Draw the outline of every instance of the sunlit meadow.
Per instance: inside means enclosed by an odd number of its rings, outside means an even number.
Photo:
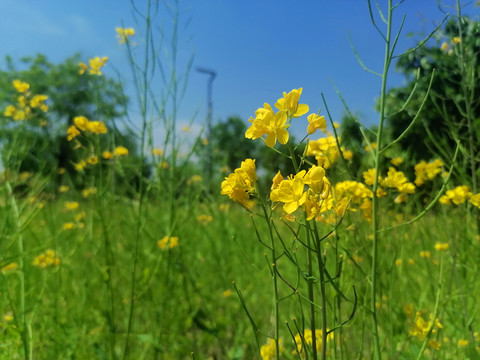
[[[414,48],[400,55],[395,47],[402,28],[392,28],[393,19],[402,20],[401,5],[390,2],[383,8],[367,1],[374,25],[385,42],[384,68],[369,70],[379,83],[378,123],[371,128],[358,123],[346,104],[347,121],[330,117],[327,98],[316,104],[302,103],[303,88],[279,89],[277,99],[259,99],[250,119],[243,119],[233,137],[221,142],[222,126],[211,129],[207,123],[196,139],[177,124],[176,113],[188,76],[175,76],[191,69],[176,69],[177,40],[175,27],[168,42],[170,61],[160,62],[155,44],[157,33],[148,20],[159,11],[157,2],[149,2],[144,14],[138,11],[138,28],[112,28],[112,41],[123,47],[130,66],[140,124],[132,124],[121,95],[117,107],[104,105],[123,89],[105,81],[102,69],[110,64],[107,56],[84,59],[70,65],[69,79],[93,94],[81,106],[46,95],[45,77],[12,71],[3,88],[0,194],[0,359],[430,359],[480,359],[480,330],[478,325],[480,192],[478,188],[478,60],[480,25],[460,20],[460,4],[447,27],[443,23]],[[416,56],[428,43],[437,55],[449,59],[449,63],[434,62],[430,68],[419,60],[405,101],[387,91],[387,80],[395,61]],[[428,128],[431,155],[406,151],[401,143],[423,122],[430,97],[442,116],[449,134],[442,139]],[[438,95],[437,78],[442,71],[455,74],[460,93]],[[387,122],[393,117],[407,113],[408,122],[396,133]],[[161,72],[163,89],[157,94],[151,80],[156,72]],[[292,124],[303,129],[303,138],[296,140],[288,130]],[[458,112],[454,117],[445,105],[450,99]],[[245,144],[252,150],[245,154],[237,150]],[[162,129],[162,139],[156,139],[154,129]],[[46,151],[58,145],[55,157]],[[69,115],[59,122],[59,110]]]

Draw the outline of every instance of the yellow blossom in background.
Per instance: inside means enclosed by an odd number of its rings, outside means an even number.
[[[91,196],[96,194],[97,192],[97,188],[95,187],[92,187],[84,189],[81,191],[82,197],[87,198]]]
[[[4,321],[8,323],[9,322],[11,322],[14,318],[13,313],[11,312],[7,312],[7,313],[2,316],[4,317],[2,317]]]
[[[97,164],[98,162],[98,157],[96,156],[91,156],[86,159],[88,160],[86,160],[88,164],[93,165]]]
[[[128,149],[122,146],[117,146],[114,150],[114,151],[115,156],[125,156],[129,154],[129,153]]]
[[[330,168],[337,158],[339,158],[340,154],[338,147],[337,140],[333,135],[328,137],[322,138],[316,141],[309,141],[308,144],[306,154],[308,156],[314,156],[317,161],[317,165],[322,167],[326,169]],[[342,140],[339,137],[338,141]]]
[[[87,166],[87,162],[84,160],[82,160],[78,163],[74,163],[74,167],[76,171],[81,171]]]
[[[429,321],[425,320],[421,312],[416,312],[415,316],[410,323],[409,335],[413,336],[417,338],[422,341],[424,340],[429,333],[435,334],[439,329],[443,328],[442,324],[440,323],[438,319],[433,319],[432,315],[429,316]],[[428,345],[438,350],[437,347],[437,343],[432,343]]]
[[[66,171],[65,168],[59,167],[57,170],[57,174],[62,175],[63,173],[64,175]]]
[[[17,79],[12,82],[14,88],[20,93],[25,93],[29,90],[30,86],[29,84],[20,80]]]
[[[59,192],[64,193],[64,192],[68,192],[69,191],[69,187],[65,185],[61,185],[59,188]]]
[[[64,204],[64,208],[68,211],[75,210],[79,208],[79,203],[75,201],[71,202],[70,201],[66,201]]]
[[[230,289],[228,289],[222,292],[222,296],[226,298],[231,296],[232,294],[232,290]]]
[[[461,43],[461,38],[459,37],[455,37],[452,39],[452,43],[456,45],[457,44]]]
[[[434,249],[438,251],[443,251],[448,250],[449,246],[449,244],[448,243],[444,243],[438,242],[434,245]]]
[[[343,146],[341,149],[342,151],[343,156],[345,160],[352,160],[354,156],[354,155],[353,151],[349,150],[344,150]]]
[[[86,212],[84,211],[83,211],[79,212],[79,213],[75,215],[75,219],[77,222],[83,220],[86,216]]]
[[[88,129],[88,131],[92,132],[94,134],[103,134],[107,133],[107,129],[105,124],[103,122],[99,121],[89,121],[87,125]]]
[[[374,168],[372,168],[363,172],[363,176],[365,184],[373,187],[375,179],[375,174],[376,172]],[[383,179],[380,175],[378,178],[378,182],[381,183]]]
[[[204,225],[208,225],[209,223],[213,221],[213,216],[207,215],[199,215],[198,217],[197,215],[197,220],[200,224]]]
[[[3,266],[0,270],[1,272],[5,273],[12,272],[19,269],[19,266],[17,262],[13,262]]]
[[[247,159],[242,162],[240,168],[235,169],[221,184],[221,194],[228,195],[230,199],[239,203],[248,209],[250,204],[248,201],[250,197],[255,191],[255,184],[257,180],[257,176],[255,170],[255,160]]]
[[[123,44],[127,42],[129,37],[133,37],[135,34],[135,30],[132,28],[124,28],[118,27],[115,29],[116,31],[119,44]]]
[[[62,225],[62,229],[65,230],[71,230],[75,228],[75,223],[74,223],[70,221],[71,222],[67,222]]]
[[[415,182],[415,186],[419,186],[423,185],[426,181],[432,181],[436,176],[442,172],[443,162],[439,158],[429,163],[422,161],[414,166],[415,174],[416,177]]]
[[[377,148],[377,143],[373,142],[369,144],[364,147],[365,151],[370,152],[372,150],[378,149]]]
[[[301,334],[296,334],[294,338],[295,345],[298,353],[302,353],[304,345],[304,342],[308,346],[312,347],[312,343],[313,337],[311,329],[305,329],[303,333],[303,340]],[[317,352],[320,352],[322,348],[322,330],[315,330],[316,348]],[[327,335],[327,343],[334,340],[334,333],[330,331]],[[327,333],[329,330],[327,328]],[[295,350],[293,353],[295,354]]]
[[[470,194],[469,202],[473,205],[478,208],[480,208],[480,193],[476,193],[478,194]]]
[[[316,130],[321,129],[321,130],[326,129],[327,125],[326,121],[324,116],[320,116],[314,113],[311,114],[307,116],[308,123],[307,132],[309,135],[313,134]]]
[[[400,157],[396,157],[392,159],[391,158],[391,162],[394,166],[398,166],[403,163],[403,159]]]
[[[307,113],[309,109],[308,105],[304,104],[298,104],[299,99],[304,88],[300,88],[298,89],[292,89],[289,93],[283,92],[283,98],[278,99],[276,103],[275,102],[275,107],[280,111],[284,111],[288,117],[295,118],[299,117]]]
[[[208,138],[204,137],[205,138],[201,138],[203,139],[201,140],[203,145],[205,145],[205,146],[209,144]]]
[[[223,212],[227,212],[230,208],[230,204],[220,204],[219,206],[219,210]]]
[[[79,130],[76,126],[72,125],[67,129],[67,140],[70,141],[76,137],[81,134]]]
[[[405,194],[411,194],[415,192],[415,188],[414,184],[409,182],[403,172],[399,171],[392,167],[390,167],[386,177],[381,183],[382,186],[393,188]]]
[[[105,64],[108,59],[108,57],[94,57],[96,58],[89,59],[89,67],[86,63],[81,62],[78,64],[80,68],[79,70],[79,74],[82,75],[86,73],[87,71],[92,75],[100,75],[102,74],[100,70]]]
[[[163,249],[174,248],[178,246],[179,237],[173,237],[165,236],[157,242],[157,245],[160,249],[165,250]]]
[[[74,116],[73,122],[74,124],[79,130],[86,131],[88,130],[89,123],[90,121],[84,116],[76,116],[75,118]]]
[[[17,111],[16,107],[12,105],[8,105],[5,109],[4,112],[4,116],[9,117],[13,117]]]
[[[153,155],[158,156],[162,156],[164,155],[164,151],[158,148],[153,148],[152,153]]]
[[[38,266],[44,268],[53,265],[59,265],[61,261],[60,260],[56,255],[55,251],[53,250],[46,250],[45,253],[41,254],[34,258],[33,263],[33,265]]]
[[[112,159],[114,158],[114,154],[112,152],[108,151],[104,151],[102,155],[103,158],[106,159]]]
[[[397,266],[401,266],[403,262],[403,260],[401,259],[396,259],[395,261],[395,265]]]
[[[460,339],[459,338],[458,342],[457,342],[459,347],[464,347],[468,345],[469,343],[469,341],[468,340]]]
[[[181,130],[183,132],[189,132],[191,130],[190,127],[191,126],[183,126]]]
[[[443,42],[441,45],[440,49],[443,51],[447,51],[449,48],[449,44],[447,42]]]
[[[421,251],[419,255],[421,256],[419,257],[426,258],[430,258],[431,256],[431,252],[429,251]]]
[[[276,345],[275,340],[270,338],[267,343],[267,344],[261,346],[260,351],[260,355],[262,360],[275,360],[276,358]],[[283,354],[284,351],[283,338],[279,338],[279,355]]]
[[[461,185],[451,190],[447,190],[445,194],[446,195],[441,196],[439,200],[439,202],[445,205],[449,205],[452,203],[456,205],[458,205],[464,203],[469,197],[471,193],[469,187],[465,185]]]

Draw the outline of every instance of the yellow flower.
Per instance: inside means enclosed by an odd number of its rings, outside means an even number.
[[[363,171],[363,176],[365,184],[371,186],[375,185],[374,184],[375,178],[375,172],[376,174],[375,168],[371,168],[364,172]],[[378,178],[378,183],[382,182],[382,178],[380,175]]]
[[[69,191],[69,187],[65,185],[61,185],[59,188],[59,192],[63,193]]]
[[[63,224],[62,227],[63,230],[70,230],[74,228],[75,228],[75,223],[71,222],[67,222]]]
[[[56,255],[55,251],[51,250],[46,250],[46,252],[35,257],[34,262],[33,260],[33,265],[38,266],[44,268],[48,266],[55,265],[59,265],[61,261],[60,260]]]
[[[434,246],[435,250],[439,251],[443,251],[448,250],[449,246],[449,245],[450,244],[446,243],[437,242]]]
[[[87,129],[94,134],[103,134],[107,133],[107,129],[105,124],[103,122],[99,121],[89,121],[87,124]]]
[[[64,204],[64,206],[67,211],[74,210],[78,209],[79,207],[79,203],[75,201],[71,202],[70,201],[66,201]]]
[[[451,190],[447,190],[445,194],[439,200],[442,204],[446,205],[450,205],[452,202],[456,205],[458,205],[464,203],[470,196],[470,191],[469,187],[465,185],[461,185]]]
[[[164,151],[158,148],[153,148],[152,153],[153,155],[158,156],[162,156],[164,155]]]
[[[370,152],[372,150],[377,149],[377,143],[375,142],[373,142],[369,144],[364,147],[364,149],[368,152]]]
[[[78,163],[74,163],[74,167],[76,171],[81,171],[87,166],[87,162],[84,160],[82,160]]]
[[[294,340],[297,350],[300,354],[303,350],[304,344],[311,347],[313,342],[313,337],[311,329],[305,329],[303,333],[303,337],[299,334],[295,335]],[[320,352],[322,348],[322,330],[318,329],[319,330],[315,330],[316,348],[317,352]],[[327,328],[328,335],[327,333],[327,343],[334,339],[334,333],[329,331]]]
[[[90,187],[92,188],[87,188],[82,190],[82,197],[87,198],[91,196],[91,195],[95,195],[97,192],[97,188],[95,187]]]
[[[270,197],[273,202],[280,202],[284,203],[283,210],[288,214],[292,213],[305,203],[307,198],[307,194],[304,190],[305,181],[304,177],[307,171],[303,170],[294,176],[282,181],[277,188],[271,191]]]
[[[67,140],[70,141],[76,137],[76,136],[80,135],[80,131],[79,130],[76,126],[72,125],[67,129]]]
[[[424,162],[426,161],[421,161],[420,163],[416,164],[414,168],[416,177],[415,181],[415,185],[419,186],[423,185],[426,181],[430,181],[434,179],[437,175],[442,172],[443,161],[437,159],[429,163]]]
[[[306,155],[309,156],[314,156],[317,161],[317,165],[322,167],[326,169],[330,168],[331,166],[340,155],[338,147],[337,140],[334,136],[330,136],[325,138],[321,138],[316,141],[309,141],[308,143]],[[339,137],[338,141],[342,140]]]
[[[420,253],[420,257],[425,258],[430,258],[431,256],[431,252],[429,251],[421,251]]]
[[[349,150],[344,150],[342,146],[341,150],[342,149],[343,156],[345,160],[352,160],[354,155],[353,151]]]
[[[102,155],[103,158],[106,159],[112,159],[114,158],[114,154],[112,152],[108,151],[104,151]]]
[[[273,147],[276,143],[277,139],[282,144],[288,143],[289,135],[286,129],[290,126],[287,123],[287,115],[285,111],[280,111],[275,114],[269,103],[265,103],[263,108],[257,109],[255,113],[256,115],[255,119],[250,118],[249,122],[253,123],[252,124],[245,134],[245,138],[256,139],[262,137],[263,135],[267,135],[265,142],[269,147]]]
[[[119,146],[115,148],[114,151],[115,156],[125,156],[129,154],[129,153],[128,149],[122,146]]]
[[[165,236],[157,242],[157,245],[160,249],[165,250],[163,249],[174,248],[178,246],[179,237],[171,237]]]
[[[461,38],[459,37],[454,37],[452,40],[453,44],[456,44],[454,45],[461,43]]]
[[[471,194],[469,200],[471,204],[479,208],[480,208],[480,193],[476,193],[478,194]]]
[[[73,122],[74,124],[79,130],[86,131],[89,129],[89,119],[84,116],[76,116],[75,118],[74,116]]]
[[[82,75],[89,70],[88,65],[84,64],[86,63],[81,62],[78,64],[80,68],[78,72],[81,76]]]
[[[30,86],[29,84],[20,80],[17,79],[12,82],[15,89],[20,93],[25,93],[29,90]]]
[[[95,57],[95,58],[89,60],[90,68],[91,68],[90,73],[91,74],[101,75],[102,74],[100,70],[100,68],[102,68],[104,66],[108,59],[108,57],[104,57],[100,58],[99,57]]]
[[[447,51],[449,48],[449,44],[447,42],[443,42],[441,45],[441,50],[443,51]]]
[[[260,355],[262,360],[275,360],[276,358],[276,344],[274,339],[269,339],[267,344],[261,346],[260,351]],[[280,338],[278,342],[279,342],[279,355],[280,355],[284,352],[283,339],[284,338]]]
[[[394,166],[398,166],[403,163],[403,159],[400,157],[396,157],[392,159],[391,158],[391,162]]]
[[[135,34],[135,30],[132,28],[124,28],[118,27],[116,28],[117,36],[119,44],[123,44],[127,42],[128,42],[128,37],[133,37]]]
[[[14,115],[17,111],[16,107],[12,105],[8,105],[5,109],[4,112],[4,116],[11,117],[15,116]]]
[[[204,225],[208,225],[212,220],[213,222],[213,217],[209,215],[199,215],[198,217],[197,215],[197,220],[200,224]]]
[[[255,184],[257,180],[255,169],[255,160],[247,159],[241,163],[241,167],[237,169],[224,180],[221,185],[221,194],[228,195],[230,199],[235,201],[247,208],[249,208],[249,204],[248,202],[250,194],[253,194],[255,190]]]
[[[308,115],[307,119],[309,123],[309,124],[307,128],[307,133],[311,135],[312,134],[317,130],[320,129],[325,130],[327,125],[326,121],[324,116],[320,116],[314,113],[313,113],[309,115]]]
[[[460,339],[458,341],[458,346],[460,347],[464,347],[468,345],[469,343],[469,341],[468,340]]]
[[[230,297],[232,294],[232,290],[230,289],[228,289],[222,292],[222,296],[226,298],[226,297]]]
[[[288,115],[286,116],[293,118],[297,118],[307,113],[309,109],[308,105],[304,104],[298,104],[299,98],[302,92],[303,88],[297,89],[292,89],[289,93],[283,92],[283,98],[278,99],[275,106],[278,110],[283,111]]]

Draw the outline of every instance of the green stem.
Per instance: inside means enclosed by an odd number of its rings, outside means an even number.
[[[385,116],[385,107],[387,76],[391,62],[392,50],[390,45],[391,39],[392,17],[392,0],[388,0],[388,7],[387,33],[385,39],[385,53],[380,96],[380,115],[377,136],[376,140],[377,146],[375,153],[375,179],[373,188],[372,209],[372,225],[373,239],[372,254],[371,277],[371,297],[370,308],[372,324],[372,333],[373,337],[375,358],[381,360],[381,355],[376,305],[376,298],[378,278],[378,246],[379,238],[378,234],[379,224],[379,205],[378,198],[376,194],[379,184],[378,180],[380,168],[380,161],[382,145]]]
[[[322,347],[321,360],[326,360],[327,338],[327,322],[326,301],[325,278],[325,266],[322,257],[320,237],[319,236],[316,222],[314,222],[315,246],[319,271],[321,300],[322,331]]]
[[[307,257],[308,277],[309,275],[308,284],[308,297],[310,304],[310,328],[312,336],[312,340],[313,360],[317,360],[316,341],[316,336],[315,334],[316,330],[315,307],[314,285],[313,282],[313,257],[311,247],[312,243],[311,236],[311,231],[310,227],[309,222],[306,222],[307,228],[306,234],[307,236]]]

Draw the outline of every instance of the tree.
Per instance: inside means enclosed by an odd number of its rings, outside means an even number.
[[[478,77],[480,70],[480,24],[467,17],[462,17],[449,21],[437,36],[436,41],[429,46],[422,46],[400,58],[396,65],[397,69],[406,76],[408,82],[406,86],[389,89],[387,100],[387,118],[393,139],[397,138],[409,126],[424,102],[423,108],[408,134],[398,144],[412,162],[439,156],[449,164],[455,149],[457,140],[461,142],[461,161],[464,165],[458,169],[457,176],[469,178],[475,188],[475,169],[480,146],[480,103]]]

